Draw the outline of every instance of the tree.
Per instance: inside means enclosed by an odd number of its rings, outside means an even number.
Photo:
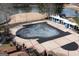
[[[40,11],[38,12],[45,13],[47,10],[46,4],[42,3],[41,2],[38,6],[38,7]]]
[[[63,8],[63,3],[56,3],[55,6],[55,11],[54,9],[55,13],[56,14],[60,14],[62,12]]]

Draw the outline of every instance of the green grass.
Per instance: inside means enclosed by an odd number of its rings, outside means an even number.
[[[10,47],[11,47],[10,44],[4,44],[1,46],[0,47],[5,47],[3,48]]]
[[[79,17],[74,17],[75,22],[79,25]]]

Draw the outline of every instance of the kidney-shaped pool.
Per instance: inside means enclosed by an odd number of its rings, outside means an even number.
[[[64,36],[62,35],[67,34],[62,31],[50,25],[45,22],[42,23],[39,23],[27,25],[23,25],[23,28],[19,29],[16,33],[16,35],[20,37],[25,39],[30,38],[28,39],[35,38],[44,38],[42,39],[46,38],[44,39],[49,38],[55,38],[60,36]]]

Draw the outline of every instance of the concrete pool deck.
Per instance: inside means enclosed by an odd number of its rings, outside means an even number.
[[[27,48],[31,48],[31,47],[35,49],[40,53],[44,51],[44,50],[48,51],[52,51],[56,54],[60,56],[61,55],[68,56],[69,55],[70,56],[75,55],[73,56],[78,56],[79,54],[79,49],[78,49],[74,51],[68,51],[61,48],[61,46],[62,46],[69,43],[74,42],[76,42],[79,46],[79,39],[78,41],[79,37],[79,34],[78,34],[75,32],[71,30],[64,27],[64,25],[56,23],[52,22],[54,21],[46,20],[41,20],[43,21],[31,22],[34,23],[46,22],[52,26],[57,28],[65,32],[68,32],[72,34],[68,35],[54,39],[53,41],[53,39],[42,43],[41,44],[37,41],[38,39],[37,37],[34,41],[34,39],[28,40],[27,38],[26,40],[19,37],[15,36],[14,40],[19,44],[22,45],[24,43]],[[16,31],[21,28],[23,27],[20,26],[15,27],[10,29],[14,36],[15,34],[16,36]],[[27,25],[32,23],[26,23],[26,25]]]

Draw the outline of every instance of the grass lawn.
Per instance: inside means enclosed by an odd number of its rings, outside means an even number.
[[[79,25],[79,17],[74,17],[75,22]]]
[[[8,44],[4,44],[1,46],[0,47],[1,48],[6,48],[11,47],[9,43]]]
[[[4,44],[1,46],[6,47],[11,47],[10,44]]]

